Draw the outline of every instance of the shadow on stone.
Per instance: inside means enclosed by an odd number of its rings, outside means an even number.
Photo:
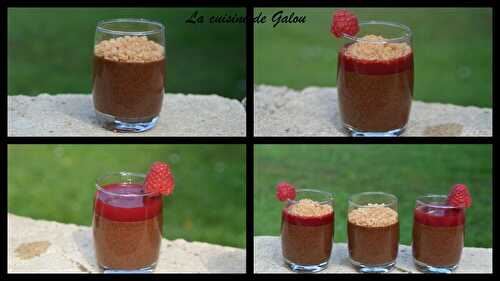
[[[96,261],[92,236],[91,230],[83,230],[79,229],[81,230],[76,230],[72,233],[72,237],[76,246],[78,249],[81,255],[85,260],[88,265],[92,267],[88,270],[95,271],[99,271]]]

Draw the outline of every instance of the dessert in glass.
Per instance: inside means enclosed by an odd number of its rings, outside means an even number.
[[[380,21],[368,21],[359,23],[359,33],[355,35],[342,34],[343,43],[338,55],[337,80],[339,109],[343,127],[351,136],[397,136],[403,133],[408,122],[413,94],[413,55],[411,30],[406,26],[396,23]]]
[[[164,25],[158,22],[141,19],[112,19],[98,22],[96,30],[93,63],[93,85],[92,89],[94,106],[98,122],[107,129],[119,132],[140,132],[148,130],[154,127],[158,120],[161,109],[164,94],[165,52]]]
[[[398,201],[394,195],[381,192],[365,192],[352,195],[349,199],[348,217],[347,221],[348,237],[348,245],[349,255],[351,262],[359,272],[368,273],[379,273],[388,272],[394,268],[398,252],[399,240],[399,220],[397,211]]]
[[[467,190],[468,203],[462,204],[458,204],[449,197],[456,193],[452,191],[449,196],[443,195],[428,195],[417,198],[414,212],[413,237],[412,250],[415,264],[418,270],[425,272],[438,273],[451,273],[456,269],[459,263],[464,245],[465,227],[465,218],[466,208],[470,207],[470,196]],[[464,197],[458,196],[459,200]]]
[[[286,266],[293,271],[298,272],[317,272],[327,268],[331,254],[334,232],[334,224],[333,195],[328,192],[310,189],[297,189],[295,198],[288,198],[282,211],[281,234],[281,241],[283,258]]]
[[[93,229],[93,239],[97,262],[101,270],[106,273],[127,272],[152,272],[156,266],[159,255],[163,231],[163,202],[162,195],[168,195],[156,188],[159,177],[164,181],[168,179],[171,183],[168,188],[171,194],[173,187],[173,178],[165,173],[159,173],[152,169],[147,175],[127,172],[110,173],[99,178],[96,183],[96,191],[94,200]],[[151,175],[157,179],[148,180]],[[153,187],[145,187],[149,185]]]

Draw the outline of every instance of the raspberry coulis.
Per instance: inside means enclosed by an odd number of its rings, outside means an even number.
[[[162,212],[162,206],[163,202],[161,196],[120,196],[127,194],[144,195],[142,185],[138,184],[116,183],[118,184],[110,184],[102,187],[105,191],[98,190],[96,193],[95,204],[95,213],[106,218],[114,221],[127,222],[141,221],[152,218],[158,215]]]
[[[410,69],[413,69],[413,52],[401,57],[395,59],[387,60],[372,60],[360,59],[348,56],[345,55],[345,49],[349,46],[345,46],[339,53],[338,58],[339,66],[343,68],[344,70],[360,74],[383,75],[397,73]]]
[[[316,226],[333,223],[334,218],[334,212],[320,216],[300,216],[291,214],[288,212],[288,208],[284,208],[282,213],[282,217],[283,221],[285,221],[289,223],[297,225],[310,226]]]
[[[460,208],[436,208],[424,206],[420,206],[415,209],[414,216],[415,222],[422,224],[431,226],[444,227],[449,227],[461,225],[465,224],[465,210]]]

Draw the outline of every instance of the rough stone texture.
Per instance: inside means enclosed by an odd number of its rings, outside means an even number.
[[[66,94],[54,95],[42,94],[38,96],[8,96],[8,136],[246,136],[246,118],[245,109],[239,101],[215,95],[199,95],[167,94],[163,100],[162,112],[156,127],[143,133],[115,133],[104,129],[97,125],[91,95],[73,94]]]
[[[265,236],[256,236],[254,239],[254,269],[255,273],[293,273],[283,265],[281,249],[281,241],[279,237]],[[492,249],[478,248],[472,248],[466,247],[463,252],[460,263],[457,269],[456,273],[492,273]],[[329,267],[321,273],[352,273],[356,272],[348,260],[348,255],[347,244],[343,243],[334,243],[331,257]],[[418,273],[414,265],[410,246],[400,245],[398,254],[396,268],[390,273]]]
[[[310,87],[298,92],[285,87],[279,87],[259,85],[254,88],[254,136],[347,136],[343,133],[337,102],[337,88],[326,88]],[[413,101],[409,123],[404,136],[492,136],[492,109],[472,107],[465,107],[446,104],[429,103]]]
[[[94,253],[91,228],[84,226],[39,220],[8,214],[8,272],[58,272],[93,273],[98,272]],[[155,273],[176,272],[188,272],[201,273],[205,272],[220,273],[244,273],[246,269],[246,250],[198,242],[190,242],[180,239],[171,241],[163,239],[160,252],[160,258]]]

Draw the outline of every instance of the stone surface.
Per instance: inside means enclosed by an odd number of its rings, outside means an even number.
[[[310,87],[298,92],[288,88],[262,85],[257,85],[254,90],[254,136],[347,136],[341,131],[342,127],[338,110],[336,88],[326,88]],[[410,120],[404,136],[492,136],[492,109],[484,108],[456,106],[448,104],[430,103],[414,101],[412,105]]]
[[[115,133],[104,129],[97,125],[91,95],[75,94],[66,94],[54,95],[43,94],[36,96],[8,96],[8,136],[246,136],[246,119],[245,108],[238,100],[230,99],[215,95],[199,95],[167,94],[163,100],[162,112],[156,127],[146,132],[133,134],[129,133]]]
[[[256,236],[254,239],[254,269],[255,273],[293,273],[283,265],[281,249],[281,241],[279,237],[267,236]],[[456,273],[492,273],[492,249],[476,248],[470,248],[468,247],[464,249],[460,263],[457,269]],[[347,245],[344,243],[334,243],[329,267],[321,273],[354,273],[356,272],[350,264],[348,257]],[[413,263],[411,248],[410,246],[400,245],[398,254],[396,268],[390,273],[418,273]]]
[[[92,273],[98,272],[93,246],[91,227],[32,219],[8,214],[8,272],[59,272]],[[246,255],[245,250],[199,242],[190,242],[180,239],[171,241],[163,239],[160,252],[160,257],[155,273],[178,272],[188,272],[201,273],[205,272],[220,273],[244,273],[246,269]]]

